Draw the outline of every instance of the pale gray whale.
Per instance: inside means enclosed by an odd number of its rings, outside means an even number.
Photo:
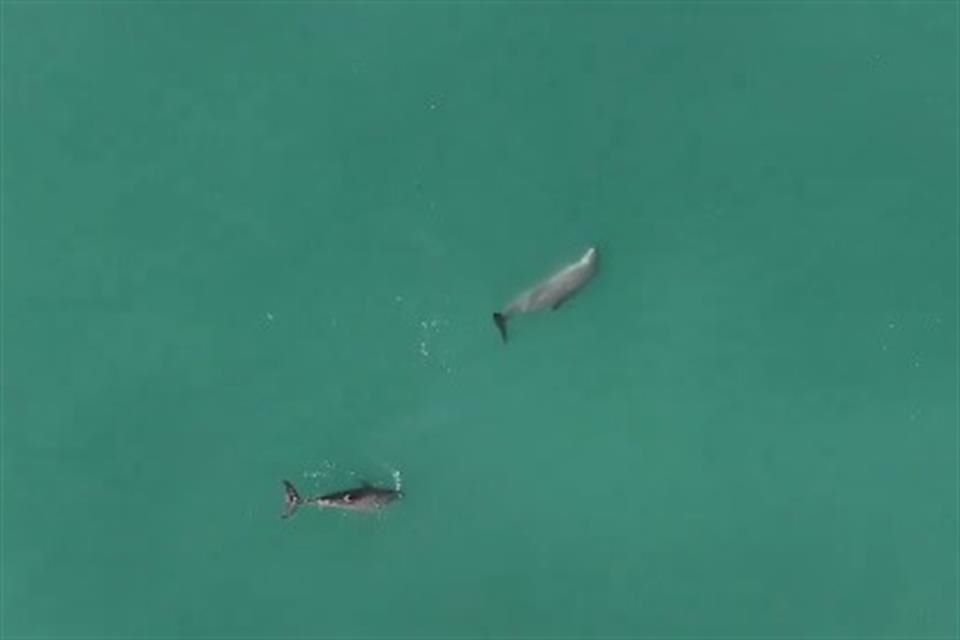
[[[537,285],[521,294],[502,310],[493,314],[493,319],[500,332],[503,342],[507,342],[507,322],[513,316],[549,309],[556,310],[575,295],[593,279],[599,267],[599,251],[591,246],[579,260],[563,268]]]

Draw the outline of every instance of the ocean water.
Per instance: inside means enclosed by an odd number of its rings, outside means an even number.
[[[2,638],[952,638],[958,635],[958,4],[953,2],[571,2],[7,2],[2,3],[2,623]],[[594,244],[602,251],[601,275],[562,310],[517,319],[504,346],[489,316],[511,297]],[[283,478],[311,495],[368,482],[404,488],[406,498],[377,517],[308,509],[281,521]]]

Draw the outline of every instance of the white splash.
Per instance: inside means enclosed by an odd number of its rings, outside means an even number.
[[[336,464],[329,460],[322,460],[318,469],[310,470],[303,473],[303,477],[315,480],[329,478],[336,470]]]

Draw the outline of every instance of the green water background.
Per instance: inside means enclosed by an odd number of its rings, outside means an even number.
[[[3,296],[2,637],[665,637],[955,637],[958,632],[957,400],[958,12],[957,3],[252,3],[4,2],[2,6],[2,290]],[[561,312],[517,320],[509,346],[501,346],[489,314],[524,287],[593,244],[602,248],[604,270],[595,284]],[[281,522],[281,478],[291,478],[306,494],[339,489],[363,479],[390,484],[397,471],[408,496],[380,518],[310,511]]]

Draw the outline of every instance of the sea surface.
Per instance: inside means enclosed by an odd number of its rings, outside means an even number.
[[[946,639],[958,636],[958,77],[958,2],[170,2],[5,0],[0,7],[2,115],[2,499],[1,636],[5,639],[664,638]],[[560,310],[517,318],[503,345],[490,314],[592,245],[602,254],[599,278]],[[305,509],[282,521],[283,478],[310,496],[368,483],[403,488],[405,499],[374,516]]]

